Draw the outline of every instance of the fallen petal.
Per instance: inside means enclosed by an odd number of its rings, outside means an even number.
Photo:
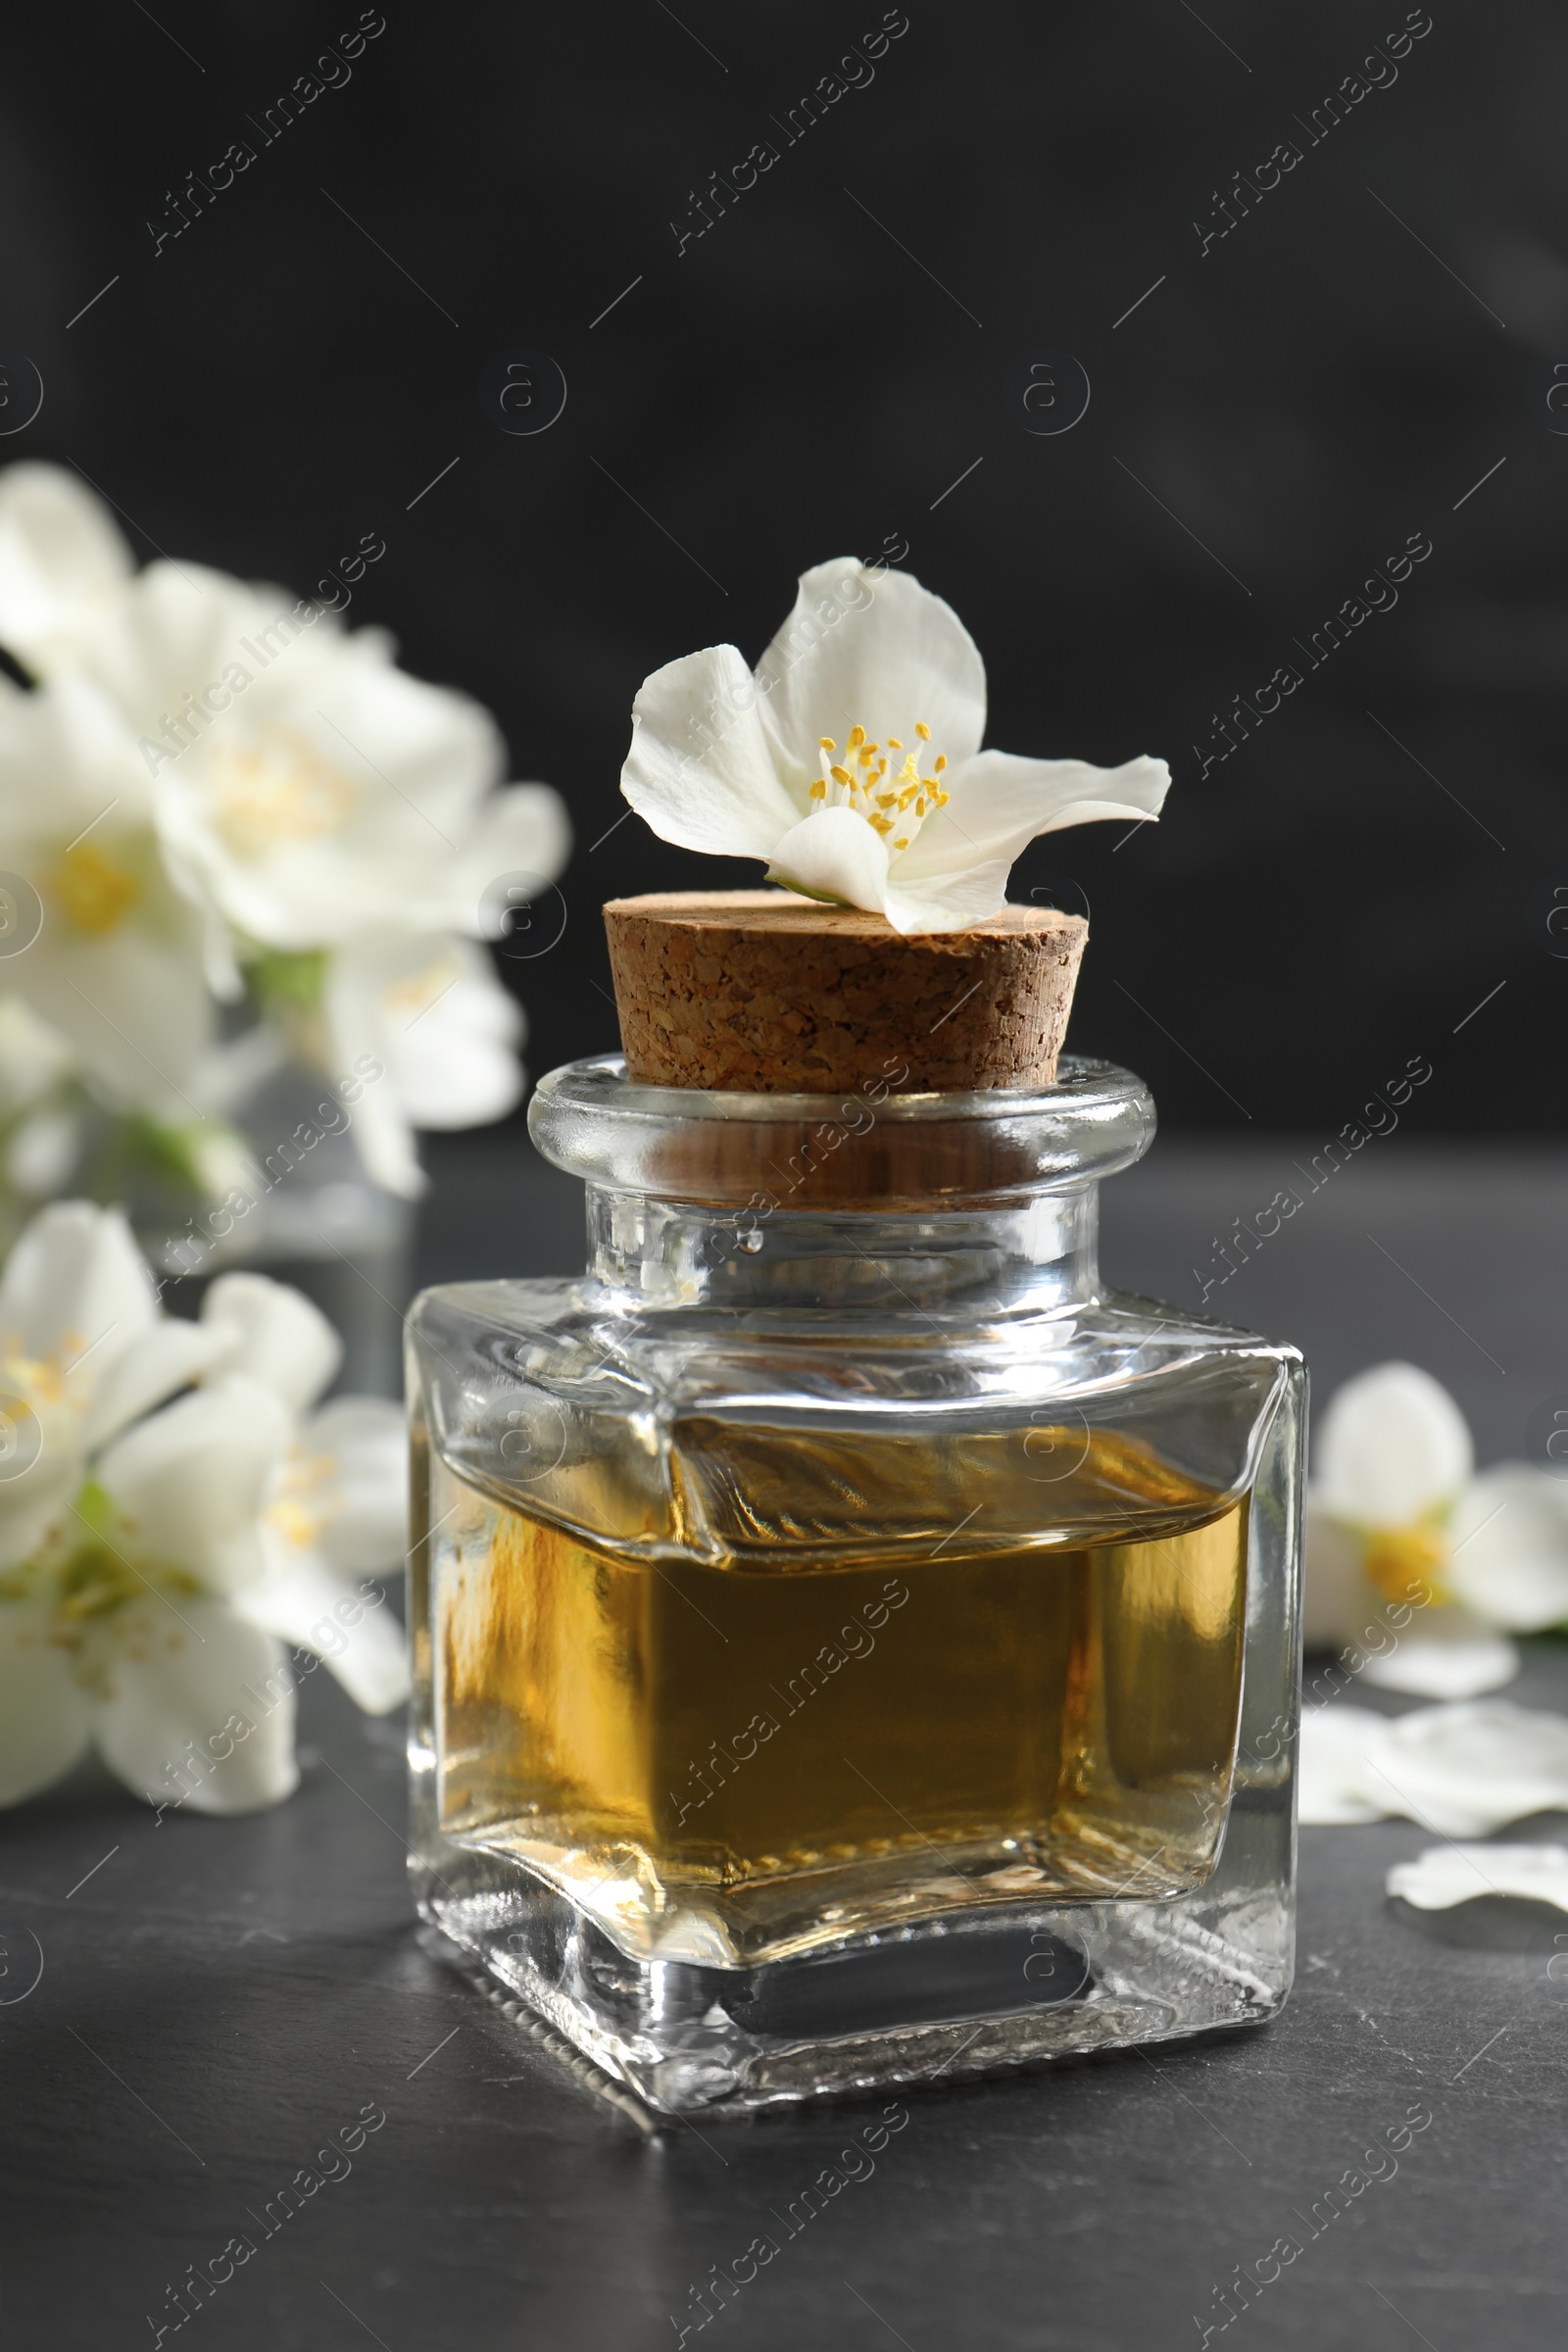
[[[1322,1707],[1302,1715],[1298,1756],[1298,1814],[1302,1825],[1365,1824],[1384,1817],[1391,1809],[1386,1788],[1367,1789],[1371,1774],[1369,1759],[1387,1729],[1387,1719],[1368,1709],[1344,1704]]]
[[[1531,1845],[1449,1844],[1427,1849],[1416,1861],[1397,1864],[1387,1875],[1386,1891],[1422,1910],[1446,1909],[1475,1898],[1495,1894],[1548,1902],[1568,1912],[1568,1848],[1553,1844]]]
[[[1460,1606],[1434,1606],[1416,1615],[1396,1637],[1396,1646],[1366,1659],[1361,1670],[1367,1685],[1435,1699],[1457,1700],[1472,1698],[1504,1686],[1518,1675],[1521,1657],[1511,1639],[1491,1629]]]

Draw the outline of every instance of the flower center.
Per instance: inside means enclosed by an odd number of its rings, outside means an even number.
[[[1448,1556],[1447,1539],[1442,1530],[1434,1526],[1418,1524],[1400,1529],[1379,1530],[1368,1537],[1363,1556],[1364,1575],[1389,1603],[1408,1602],[1423,1605],[1446,1603],[1451,1597],[1440,1578]]]
[[[94,844],[69,848],[48,878],[49,889],[69,921],[79,930],[100,938],[112,934],[141,896],[141,886],[133,875],[113,863]]]
[[[12,1415],[24,1415],[38,1402],[54,1405],[69,1399],[68,1375],[89,1348],[82,1334],[73,1329],[61,1332],[57,1351],[45,1357],[25,1357],[20,1333],[0,1334],[0,1380],[11,1393],[13,1401],[8,1408]]]
[[[253,746],[242,749],[223,746],[215,755],[220,826],[231,845],[241,856],[262,857],[284,844],[311,841],[340,830],[360,799],[359,787],[325,758],[303,732],[292,727],[264,727]]]
[[[908,849],[926,817],[951,798],[939,780],[948,763],[945,754],[936,756],[930,776],[919,773],[919,760],[931,740],[931,729],[921,720],[913,726],[920,750],[907,750],[900,739],[888,736],[886,748],[868,739],[866,729],[858,723],[851,727],[841,763],[833,739],[819,738],[822,771],[809,788],[810,801],[822,807],[850,807],[898,852]],[[894,770],[890,754],[902,754],[902,763]]]

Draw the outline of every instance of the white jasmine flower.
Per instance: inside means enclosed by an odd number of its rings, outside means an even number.
[[[116,1107],[149,1110],[163,1123],[210,1108],[200,1075],[214,1066],[210,995],[238,998],[248,979],[268,1017],[286,1026],[293,1049],[334,1080],[354,1065],[340,1051],[340,1027],[388,1031],[365,1132],[372,1174],[403,1194],[420,1189],[412,1129],[472,1124],[513,1106],[524,1082],[515,1052],[522,1023],[485,961],[463,943],[498,933],[508,880],[548,884],[565,861],[570,832],[561,798],[543,784],[502,786],[505,749],[491,716],[465,696],[408,677],[383,630],[346,631],[336,612],[195,564],[159,562],[138,572],[107,510],[72,473],[36,464],[0,473],[0,637],[49,683],[31,696],[7,687],[0,701],[0,838],[46,906],[43,931],[17,963],[16,985],[89,1059],[96,1089]],[[399,1011],[437,967],[457,983],[405,1049]]]
[[[622,794],[662,839],[703,852],[766,859],[769,879],[806,896],[881,912],[901,934],[954,930],[985,920],[1003,906],[1010,864],[1035,836],[1086,820],[1155,818],[1171,780],[1164,761],[1143,757],[1108,771],[1075,760],[1038,760],[982,749],[987,687],[980,653],[952,608],[909,576],[842,558],[803,574],[794,611],[752,674],[734,646],[711,647],[669,663],[646,680],[634,703],[632,745],[622,772]]]
[[[345,631],[335,614],[207,572],[152,564],[94,644],[89,668],[125,713],[141,743],[169,866],[197,903],[220,915],[237,939],[298,954],[408,933],[479,932],[481,896],[496,877],[518,868],[549,881],[564,861],[570,835],[561,799],[542,784],[496,789],[504,775],[505,746],[490,715],[465,696],[416,680],[395,666],[393,642],[380,630]]]
[[[1302,1716],[1299,1746],[1299,1814],[1303,1824],[1362,1823],[1401,1815],[1440,1835],[1462,1838],[1489,1835],[1509,1822],[1568,1805],[1568,1719],[1496,1700],[1428,1705],[1394,1720],[1347,1703],[1323,1707]]]
[[[1346,1642],[1368,1683],[1435,1697],[1463,1698],[1496,1688],[1517,1674],[1520,1657],[1507,1632],[1536,1632],[1568,1621],[1568,1495],[1552,1477],[1523,1464],[1505,1464],[1476,1475],[1469,1430],[1452,1399],[1431,1376],[1408,1364],[1390,1363],[1358,1376],[1335,1394],[1318,1424],[1306,1513],[1304,1637],[1308,1648]]]
[[[150,1800],[228,1813],[277,1801],[295,1787],[293,1679],[277,1637],[318,1654],[361,1704],[380,1712],[407,1694],[401,1632],[355,1580],[393,1567],[404,1553],[401,1415],[382,1400],[351,1398],[309,1412],[338,1364],[339,1344],[321,1315],[298,1294],[257,1275],[228,1274],[209,1287],[199,1323],[163,1318],[122,1213],[67,1202],[42,1211],[18,1242],[0,1286],[0,1802],[16,1802],[61,1777],[93,1743],[125,1786]]]
[[[1463,1844],[1452,1842],[1425,1850],[1415,1861],[1395,1865],[1387,1875],[1386,1891],[1422,1910],[1446,1909],[1493,1893],[1548,1903],[1568,1912],[1568,1848],[1554,1844]]]

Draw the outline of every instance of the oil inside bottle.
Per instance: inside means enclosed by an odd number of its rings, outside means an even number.
[[[1215,1495],[1123,1434],[1049,1428],[964,1436],[790,1434],[693,1419],[672,1434],[673,1541],[618,1548],[592,1539],[594,1463],[578,1468],[570,1527],[431,1464],[431,1597],[427,1663],[437,1719],[438,1817],[446,1837],[524,1861],[565,1888],[629,1951],[730,1965],[782,1957],[845,1936],[979,1903],[1169,1897],[1202,1883],[1219,1856],[1235,1754],[1245,1616],[1248,1497]]]

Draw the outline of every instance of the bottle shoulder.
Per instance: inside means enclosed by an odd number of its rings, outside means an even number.
[[[1297,1348],[1168,1302],[1107,1290],[1037,1310],[979,1298],[932,1310],[900,1299],[855,1309],[776,1310],[692,1302],[643,1304],[580,1278],[481,1282],[436,1287],[418,1295],[407,1320],[415,1343],[437,1354],[444,1346],[495,1362],[515,1363],[519,1349],[564,1371],[583,1358],[612,1366],[618,1376],[657,1391],[726,1378],[789,1366],[809,1383],[812,1369],[838,1362],[887,1366],[893,1377],[915,1377],[915,1366],[966,1366],[976,1377],[1012,1374],[1023,1380],[1168,1379],[1175,1371],[1252,1359],[1280,1365],[1300,1363]]]
[[[1304,1384],[1297,1351],[1142,1299],[1099,1296],[1049,1314],[826,1318],[610,1310],[591,1283],[470,1284],[423,1294],[411,1317],[411,1396],[436,1452],[461,1475],[497,1496],[623,1541],[674,1542],[699,1519],[716,1527],[726,1514],[692,1497],[800,1480],[810,1458],[844,1494],[896,1488],[928,1453],[942,1453],[982,1485],[1004,1465],[1024,1515],[1063,1499],[1049,1489],[1086,1446],[1108,1445],[1173,1466],[1210,1495],[1239,1493],[1277,1409],[1298,1414]]]

